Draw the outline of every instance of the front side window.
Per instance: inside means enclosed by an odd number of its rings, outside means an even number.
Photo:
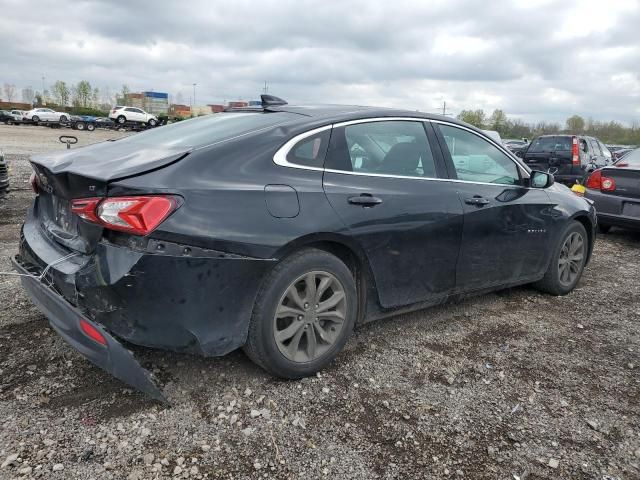
[[[435,178],[437,176],[434,160],[422,121],[378,121],[349,125],[335,129],[332,135],[332,143],[328,168],[343,170],[366,174],[380,174],[398,176]]]
[[[594,155],[598,155],[598,156],[602,155],[598,142],[594,139],[589,139],[590,144],[593,156]]]
[[[475,134],[460,128],[444,125],[439,125],[440,130],[445,139],[446,145],[451,156],[458,179],[468,181],[512,185],[518,184],[520,179],[518,168],[514,161],[496,147],[486,140]]]

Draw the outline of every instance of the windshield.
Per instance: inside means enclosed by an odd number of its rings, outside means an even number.
[[[546,136],[544,137],[540,137],[534,140],[527,151],[532,153],[539,152],[572,151],[572,136]]]
[[[229,113],[212,114],[183,121],[150,130],[118,140],[118,142],[168,147],[179,146],[191,147],[195,148],[213,144],[265,128],[278,125],[299,117],[299,115],[286,112],[267,113],[255,112]]]

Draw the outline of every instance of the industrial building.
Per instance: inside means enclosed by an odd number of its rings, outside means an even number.
[[[140,108],[149,113],[159,116],[166,116],[169,112],[169,102],[167,93],[157,92],[152,92],[133,93],[129,93],[125,95],[125,102],[127,106]]]

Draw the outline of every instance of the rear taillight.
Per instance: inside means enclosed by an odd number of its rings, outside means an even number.
[[[159,225],[179,206],[175,197],[169,196],[153,195],[155,196],[142,196],[80,199],[72,201],[72,211],[82,218],[90,222],[97,223],[109,229],[122,231],[139,235],[146,235],[150,233]]]
[[[572,164],[575,165],[580,165],[579,150],[579,142],[577,137],[573,135],[572,142]]]
[[[33,190],[36,195],[39,194],[39,190],[37,177],[34,171],[32,173],[29,180],[30,182],[30,184]]]
[[[610,192],[615,191],[616,187],[615,181],[613,178],[602,176],[602,171],[596,170],[591,174],[586,183],[586,187],[592,189],[598,189],[602,191]]]
[[[617,163],[616,162],[615,167],[620,168],[627,167],[630,165],[627,163]]]

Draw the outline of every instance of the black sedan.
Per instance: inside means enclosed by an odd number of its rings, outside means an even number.
[[[554,295],[566,295],[575,287],[592,252],[596,210],[544,172],[533,172],[504,147],[475,128],[449,118],[409,111],[348,106],[290,106],[275,97],[264,96],[262,107],[241,109],[180,122],[130,137],[33,158],[33,186],[38,194],[23,226],[20,250],[14,261],[28,293],[60,335],[99,366],[156,398],[164,397],[121,342],[210,356],[223,355],[241,347],[257,364],[276,375],[292,379],[310,375],[327,365],[343,348],[355,324],[488,291],[528,283]]]
[[[598,227],[602,233],[608,232],[612,226],[616,226],[631,229],[640,230],[640,148],[627,154],[610,166],[594,171],[587,180],[586,185],[585,197],[595,202],[598,220]]]

